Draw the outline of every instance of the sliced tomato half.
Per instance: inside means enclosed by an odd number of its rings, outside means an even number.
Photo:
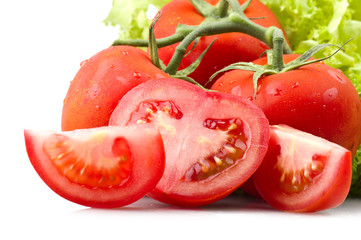
[[[59,195],[73,202],[90,207],[109,208],[120,207],[131,203],[141,198],[156,186],[164,171],[165,157],[162,139],[157,131],[153,129],[110,127],[102,127],[100,128],[87,129],[65,132],[41,131],[25,130],[25,139],[28,156],[36,171],[46,184]]]
[[[311,212],[324,210],[338,206],[344,201],[347,195],[351,184],[352,164],[351,152],[344,148],[336,144],[315,136],[284,125],[275,125],[270,127],[270,140],[267,154],[261,165],[253,176],[254,183],[259,193],[268,204],[278,209],[286,211],[303,212]]]
[[[166,203],[184,206],[199,206],[211,203],[230,194],[252,175],[260,164],[267,149],[269,134],[268,121],[260,109],[246,99],[235,95],[205,91],[194,85],[182,80],[168,78],[150,81],[142,84],[128,92],[121,100],[111,116],[110,125],[127,126],[152,126],[158,128],[163,138],[166,155],[166,165],[164,175],[154,190],[150,192],[149,196]]]

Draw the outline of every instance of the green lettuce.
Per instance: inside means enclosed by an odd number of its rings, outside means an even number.
[[[345,51],[337,54],[325,62],[333,67],[341,69],[345,74],[352,81],[361,97],[361,8],[358,0],[260,0],[264,3],[276,14],[286,32],[292,48],[294,52],[302,54],[310,48],[318,44],[325,43],[340,45],[352,38],[352,40],[344,47]],[[155,9],[159,9],[171,0],[113,0],[113,5],[108,17],[103,21],[107,24],[119,27],[119,38],[126,39],[146,39],[147,37],[150,20],[146,14],[150,4]],[[360,147],[353,161],[353,166],[352,185],[350,191],[350,196],[356,196],[361,197],[361,149]],[[332,53],[336,49],[332,48],[328,48],[314,57],[323,57]]]
[[[119,38],[124,39],[146,39],[148,34],[148,30],[150,22],[151,17],[147,16],[147,10],[155,10],[160,8],[171,0],[113,0],[112,7],[108,15],[104,21],[104,24],[114,26],[119,28]]]
[[[353,38],[345,47],[345,51],[339,53],[326,61],[332,67],[341,69],[349,78],[353,82],[361,97],[361,8],[359,5],[359,0],[260,0],[270,7],[277,16],[286,32],[292,48],[295,53],[303,53],[309,48],[321,43],[328,43],[340,45]],[[316,55],[316,57],[323,57],[332,53],[335,49],[329,48]]]
[[[311,47],[323,43],[328,43],[340,45],[352,38],[352,40],[344,47],[345,51],[337,54],[325,62],[335,68],[341,69],[348,78],[352,81],[361,97],[361,9],[359,0],[260,0],[264,3],[276,14],[281,24],[285,30],[291,46],[295,53],[303,53]],[[353,160],[353,168],[352,183],[350,191],[350,196],[354,196],[361,197],[361,146]],[[336,49],[330,48],[321,52],[315,56],[319,58],[330,54]]]

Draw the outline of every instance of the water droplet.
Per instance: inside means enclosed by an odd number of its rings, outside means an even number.
[[[98,105],[95,106],[96,110],[100,110],[101,107]]]
[[[249,99],[247,100],[253,101],[253,96],[250,96],[246,98]]]
[[[323,93],[323,99],[326,101],[332,101],[336,99],[338,95],[338,91],[337,88],[331,88],[327,90]]]
[[[282,92],[282,89],[276,88],[274,88],[266,92],[270,95],[277,96],[280,96]]]
[[[127,56],[129,54],[128,51],[121,51],[121,53],[125,56]]]
[[[258,82],[257,89],[256,93],[259,94],[262,88],[262,85],[259,83]]]
[[[236,87],[232,88],[230,93],[234,95],[242,96],[240,95],[242,94],[240,86],[234,86]]]
[[[137,78],[141,78],[143,76],[138,72],[134,72],[133,75],[133,77]]]
[[[343,75],[342,71],[338,69],[335,72],[335,69],[332,69],[328,70],[328,72],[332,78],[343,84],[347,82],[346,81],[345,77],[343,77]]]
[[[80,66],[81,67],[83,67],[88,61],[89,63],[89,59],[81,61]]]
[[[116,67],[112,64],[111,63],[110,68],[113,68]]]
[[[295,82],[292,86],[291,88],[294,89],[298,87],[299,87],[299,83],[297,82]]]

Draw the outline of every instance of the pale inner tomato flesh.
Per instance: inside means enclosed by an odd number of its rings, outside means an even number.
[[[179,107],[174,104],[174,102],[170,101],[151,101],[147,102],[143,102],[139,104],[138,109],[133,112],[131,116],[130,121],[127,123],[134,123],[134,121],[139,124],[148,123],[152,121],[155,114],[157,114],[159,110],[160,111],[167,113],[169,117],[176,119],[181,119],[183,116],[183,114]]]
[[[62,134],[52,134],[44,144],[44,151],[52,161],[59,173],[63,175],[72,182],[90,188],[98,188],[107,189],[120,186],[130,177],[131,159],[131,152],[129,148],[128,143],[123,137],[119,137],[111,139],[100,135],[84,141],[80,140],[74,140]]]
[[[206,157],[201,159],[190,167],[183,177],[182,181],[198,181],[203,180],[216,175],[219,173],[235,164],[238,161],[243,158],[247,149],[247,139],[244,133],[243,122],[239,119],[233,119],[207,119],[203,122],[203,126],[212,130],[223,131],[228,133],[228,138],[221,149],[217,152],[211,154]]]
[[[299,193],[305,190],[313,184],[318,178],[322,172],[324,167],[324,163],[328,157],[324,155],[316,154],[312,155],[309,159],[303,160],[303,164],[295,163],[295,158],[292,151],[289,151],[288,154],[282,154],[278,156],[277,162],[274,168],[277,173],[279,177],[278,188],[282,191],[290,194],[295,193]]]

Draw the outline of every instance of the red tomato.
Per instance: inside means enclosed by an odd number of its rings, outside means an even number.
[[[165,161],[164,150],[162,140],[158,132],[152,129],[109,127],[97,128],[66,132],[38,131],[25,130],[25,138],[28,155],[31,162],[38,174],[49,187],[62,197],[76,203],[91,207],[108,208],[120,207],[131,203],[139,199],[152,190],[163,174]]]
[[[119,103],[110,119],[110,125],[129,126],[150,125],[158,128],[162,136],[166,154],[166,165],[164,175],[155,188],[149,195],[158,200],[170,204],[186,206],[200,206],[214,202],[230,194],[252,175],[260,164],[266,152],[268,141],[268,122],[262,111],[249,101],[234,95],[204,91],[196,86],[183,80],[171,79],[160,79],[144,83],[128,92]]]
[[[211,88],[221,92],[230,93],[249,98],[255,104],[263,110],[271,125],[280,124],[285,124],[336,143],[350,150],[354,156],[361,140],[361,100],[355,88],[349,79],[339,70],[332,68],[322,62],[308,65],[284,73],[266,76],[262,77],[258,82],[257,98],[253,100],[254,90],[252,80],[253,72],[242,70],[233,70],[226,73],[217,80]],[[285,55],[284,59],[286,64],[300,55]],[[267,61],[266,57],[253,62],[257,64],[265,65]]]
[[[246,34],[240,33],[227,33],[211,36],[202,37],[194,50],[182,60],[180,67],[182,69],[188,66],[197,59],[206,48],[211,44],[214,39],[217,39],[204,57],[202,62],[196,70],[190,76],[202,85],[204,85],[212,74],[230,64],[237,62],[244,61],[248,62],[259,58],[268,48],[264,43],[257,39]],[[174,34],[178,24],[199,25],[205,18],[197,12],[190,0],[174,0],[162,8],[162,16],[155,26],[155,34],[156,38],[162,38],[170,36]],[[264,17],[265,18],[253,20],[254,22],[264,27],[275,26],[282,29],[281,25],[276,17],[270,9],[258,0],[253,0],[249,6],[245,11],[246,16],[250,18]],[[165,47],[159,49],[159,57],[166,64],[168,64],[178,43]],[[217,4],[220,0],[205,0],[213,5]],[[242,4],[247,0],[238,0]],[[189,52],[192,46],[188,47]]]
[[[82,62],[81,67],[75,77],[70,86],[64,101],[62,116],[62,130],[67,131],[77,129],[98,127],[108,125],[110,115],[118,102],[127,91],[143,82],[156,78],[170,76],[153,65],[148,54],[138,48],[126,46],[114,46],[99,52],[89,59]]]
[[[351,184],[352,166],[352,160],[350,151],[340,146],[321,138],[295,129],[284,125],[270,126],[270,138],[269,147],[265,158],[253,177],[257,190],[265,201],[272,206],[280,210],[300,212],[311,212],[325,210],[340,205],[346,198]]]

